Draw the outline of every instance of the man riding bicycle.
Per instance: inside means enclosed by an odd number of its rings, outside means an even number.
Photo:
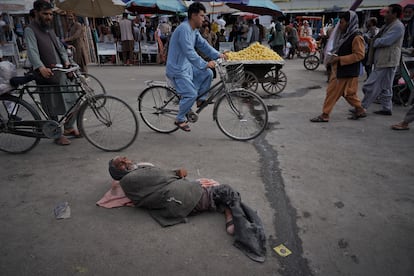
[[[206,11],[205,7],[200,2],[195,2],[189,6],[188,13],[188,19],[179,25],[173,33],[170,39],[166,70],[166,75],[173,83],[178,93],[181,97],[179,105],[179,111],[176,118],[175,124],[184,131],[188,132],[191,130],[186,119],[186,115],[191,109],[198,96],[207,91],[210,87],[213,75],[211,68],[215,68],[215,62],[211,61],[207,62],[197,54],[196,49],[200,51],[213,60],[219,58],[225,58],[225,55],[220,53],[211,46],[208,43],[201,35],[198,30],[202,25]],[[206,98],[207,94],[196,103],[199,107]]]

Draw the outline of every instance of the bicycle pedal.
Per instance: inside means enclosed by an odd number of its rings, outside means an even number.
[[[186,115],[188,121],[192,123],[194,123],[198,121],[198,116],[195,112],[191,111]]]

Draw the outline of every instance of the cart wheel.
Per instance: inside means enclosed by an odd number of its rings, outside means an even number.
[[[314,55],[310,55],[304,59],[304,67],[308,70],[313,70],[317,69],[320,63],[320,58]]]
[[[242,83],[242,88],[252,91],[252,92],[256,92],[258,87],[259,80],[258,79],[254,73],[250,71],[245,71],[244,80]]]
[[[262,86],[265,92],[272,95],[276,95],[282,92],[285,88],[287,84],[287,78],[284,72],[275,68],[275,69],[270,70],[269,72],[265,74],[264,79]]]

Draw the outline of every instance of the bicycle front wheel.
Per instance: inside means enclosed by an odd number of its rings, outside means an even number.
[[[132,108],[121,99],[107,95],[98,95],[87,101],[80,107],[78,118],[78,127],[83,136],[94,146],[105,151],[120,151],[130,146],[135,140],[138,133],[138,121],[135,113]]]
[[[88,87],[90,87],[93,91],[95,95],[106,94],[106,91],[102,83],[94,76],[90,74],[86,73],[83,73],[81,74],[85,77],[85,81]]]
[[[250,91],[242,89],[231,90],[229,93],[223,95],[216,103],[213,113],[214,118],[220,130],[227,136],[235,140],[244,141],[256,138],[258,136],[265,130],[268,122],[268,110],[262,99],[256,94]]]
[[[35,147],[39,142],[41,138],[30,136],[42,131],[36,127],[36,124],[30,125],[30,123],[24,124],[20,123],[24,121],[31,121],[40,120],[41,118],[37,111],[28,103],[16,97],[9,95],[4,95],[0,97],[0,150],[9,153],[26,153]]]
[[[179,128],[174,123],[179,110],[179,105],[180,97],[172,90],[163,86],[152,86],[145,89],[138,97],[138,107],[140,115],[145,124],[152,130],[162,133],[170,133],[175,131]]]

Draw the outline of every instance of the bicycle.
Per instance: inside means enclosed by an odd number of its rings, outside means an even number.
[[[16,88],[8,93],[0,95],[0,150],[10,153],[25,153],[34,148],[42,138],[56,139],[62,135],[62,124],[72,116],[77,116],[77,126],[82,136],[94,146],[105,151],[120,151],[131,145],[135,140],[138,133],[138,119],[133,109],[122,100],[116,97],[102,94],[96,95],[86,82],[84,76],[77,73],[80,67],[76,66],[66,69],[57,67],[52,70],[67,73],[72,73],[75,80],[74,85],[38,85],[34,86],[26,84],[34,79],[30,76],[12,78],[10,82]],[[77,99],[58,121],[54,121],[42,107],[40,102],[36,96],[43,93],[77,93]],[[33,105],[22,98],[26,94],[33,100]],[[48,92],[42,91],[42,88],[49,88]],[[61,92],[60,88],[64,88],[68,91]]]
[[[265,130],[268,122],[268,111],[267,107],[261,98],[256,94],[240,87],[245,75],[243,65],[230,66],[226,73],[226,67],[223,61],[220,59],[216,61],[216,69],[220,76],[220,80],[207,91],[197,98],[198,101],[204,95],[209,94],[209,96],[195,112],[191,111],[186,115],[189,122],[194,123],[198,120],[198,114],[202,111],[210,104],[214,103],[213,114],[213,119],[216,123],[219,129],[227,136],[235,140],[244,141],[256,138]],[[171,133],[179,129],[174,123],[176,115],[178,114],[180,97],[174,87],[164,82],[147,81],[148,87],[139,94],[138,101],[138,107],[140,116],[146,125],[151,129],[157,132],[164,133]]]
[[[106,90],[104,86],[98,78],[97,78],[93,75],[85,72],[81,72],[79,66],[76,71],[77,75],[83,75],[88,87],[92,88],[95,94],[106,94]],[[26,59],[24,63],[23,68],[25,71],[24,75],[29,75],[33,74],[33,68],[28,59]],[[75,62],[73,58],[74,54],[74,50],[68,47],[67,52],[70,64],[73,66],[75,65],[78,66]]]

